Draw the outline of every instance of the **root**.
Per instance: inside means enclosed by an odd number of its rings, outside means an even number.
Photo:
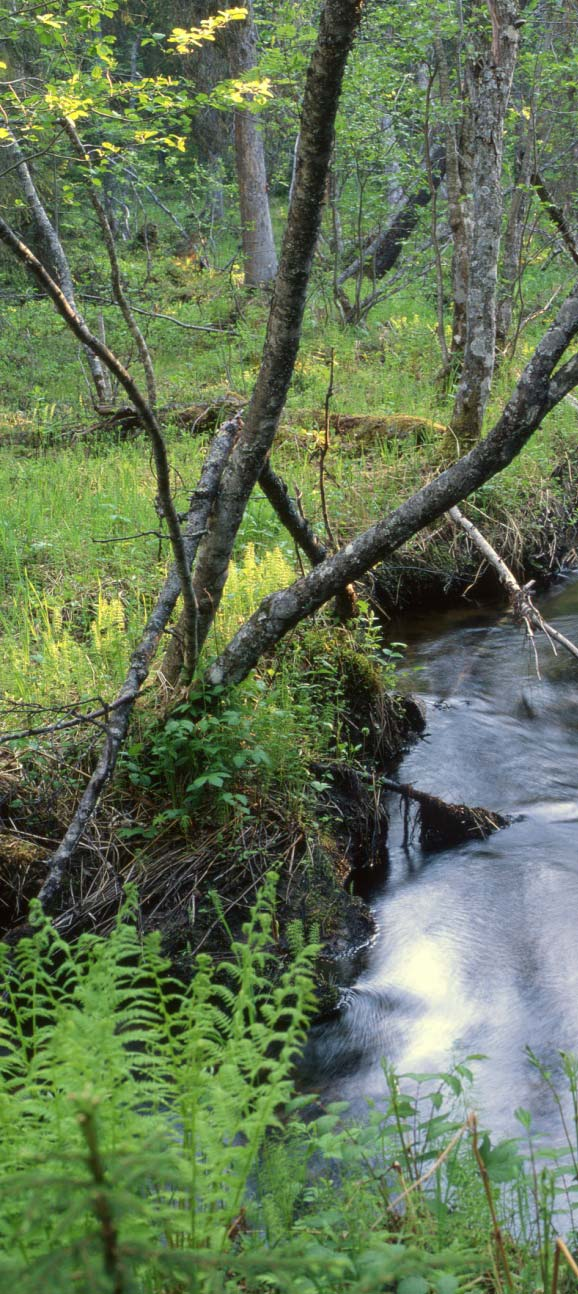
[[[449,848],[474,839],[483,840],[491,834],[508,826],[511,819],[482,807],[471,807],[464,804],[449,804],[437,797],[419,790],[408,784],[401,784],[383,777],[380,784],[386,789],[401,795],[408,807],[410,800],[418,805],[417,817],[419,822],[421,847],[430,851]],[[407,832],[407,817],[406,813],[406,836]]]

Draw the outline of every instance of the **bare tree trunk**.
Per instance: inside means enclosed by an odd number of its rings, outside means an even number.
[[[264,653],[272,650],[285,634],[331,599],[344,585],[357,579],[377,563],[386,559],[410,538],[502,470],[516,457],[546,416],[578,383],[578,353],[561,366],[557,366],[571,343],[578,335],[578,282],[534,352],[501,416],[487,437],[440,475],[426,485],[394,511],[292,585],[265,598],[250,619],[243,625],[222,654],[209,668],[207,677],[209,684],[226,686],[242,681]]]
[[[58,893],[74,852],[98,803],[101,793],[114,771],[119,753],[126,737],[135,702],[149,673],[162,636],[165,631],[181,590],[178,570],[173,566],[166,580],[145,628],[142,638],[132,654],[127,674],[118,694],[107,725],[106,739],[95,769],[88,783],[64,838],[50,860],[49,873],[38,896],[48,910]],[[212,444],[204,464],[199,483],[191,499],[184,538],[188,564],[192,563],[216,493],[225,462],[238,429],[234,420],[222,427]]]
[[[228,572],[232,549],[249,497],[265,465],[284,405],[298,350],[307,287],[320,224],[333,138],[334,123],[347,59],[361,16],[362,0],[327,0],[305,85],[295,181],[272,303],[261,365],[241,435],[225,471],[208,536],[200,547],[192,583],[198,611],[197,628],[198,651],[202,648],[218,608]],[[179,639],[176,635],[162,667],[170,683],[176,684],[180,670]]]
[[[467,76],[471,104],[474,143],[473,190],[473,231],[467,303],[467,328],[462,375],[456,397],[452,420],[453,431],[462,445],[471,444],[479,438],[492,381],[495,357],[497,277],[502,215],[502,165],[504,128],[519,40],[518,25],[518,8],[516,0],[487,0],[492,22],[492,44],[486,55],[468,63]]]
[[[263,137],[250,111],[235,111],[235,143],[245,280],[246,285],[256,285],[273,280],[278,267],[269,206]],[[239,78],[255,67],[257,61],[256,50],[257,39],[253,17],[252,0],[248,0],[248,17],[242,22],[233,23],[227,34],[230,73]]]
[[[76,313],[73,281],[68,261],[58,235],[51,222],[40,198],[20,146],[13,134],[11,139],[2,145],[2,151],[6,152],[14,165],[32,218],[36,242],[44,264],[61,289],[65,298]],[[110,382],[98,356],[89,348],[85,346],[85,352],[99,403],[106,406],[110,401]]]
[[[445,45],[441,37],[436,37],[434,44],[436,56],[441,101],[445,115],[446,155],[446,179],[448,203],[448,218],[453,240],[452,269],[452,285],[453,307],[451,354],[462,353],[465,347],[471,232],[468,216],[468,192],[463,183],[464,178],[460,164],[459,140],[464,140],[467,135],[467,122],[463,121],[459,133],[454,118],[454,103],[451,91]],[[469,116],[469,104],[464,107],[465,114]]]

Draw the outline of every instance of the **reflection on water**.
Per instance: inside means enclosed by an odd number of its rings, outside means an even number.
[[[416,841],[405,850],[398,804],[391,803],[391,869],[387,887],[372,898],[380,930],[364,972],[335,1019],[312,1029],[306,1056],[306,1080],[327,1094],[353,1100],[383,1093],[382,1056],[402,1071],[432,1071],[474,1052],[489,1057],[477,1067],[475,1104],[496,1133],[514,1132],[512,1110],[520,1104],[531,1110],[537,1124],[557,1140],[559,1128],[552,1097],[525,1055],[526,1044],[557,1069],[558,1049],[578,1051],[578,772],[576,756],[578,665],[568,654],[554,656],[545,640],[540,646],[540,680],[536,676],[533,652],[509,616],[496,621],[481,613],[447,615],[417,630],[408,651],[410,686],[428,702],[428,733],[403,762],[398,777],[446,799],[476,804],[519,816],[511,827],[487,840],[435,855],[423,854]],[[567,636],[578,641],[578,581],[568,581],[540,602],[545,615]]]

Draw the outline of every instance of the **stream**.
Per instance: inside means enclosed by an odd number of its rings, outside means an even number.
[[[390,866],[388,878],[369,897],[379,927],[362,973],[335,1016],[312,1027],[306,1050],[304,1078],[327,1099],[345,1098],[360,1112],[368,1096],[380,1100],[386,1090],[381,1061],[384,1056],[400,1073],[440,1071],[476,1052],[488,1058],[474,1064],[475,1084],[468,1101],[495,1135],[515,1135],[521,1131],[512,1113],[520,1105],[531,1111],[534,1123],[554,1144],[561,1139],[560,1121],[552,1094],[524,1051],[527,1045],[559,1075],[559,1049],[578,1051],[578,663],[561,649],[556,657],[545,638],[537,642],[541,679],[537,677],[534,653],[522,629],[499,610],[460,609],[407,624],[397,636],[406,638],[407,686],[427,703],[427,732],[402,762],[396,776],[447,800],[482,806],[516,816],[513,825],[489,838],[443,852],[425,853],[416,839],[404,848],[402,818],[397,797],[390,797]],[[538,601],[545,618],[578,642],[578,578],[565,578]]]

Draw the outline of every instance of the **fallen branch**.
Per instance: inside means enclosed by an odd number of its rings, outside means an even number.
[[[473,839],[485,839],[492,833],[509,825],[509,819],[499,814],[479,806],[472,808],[464,804],[451,804],[429,793],[424,792],[408,784],[398,783],[390,779],[381,778],[381,786],[400,795],[409,809],[409,801],[417,802],[420,827],[420,843],[423,848],[431,851],[451,847]],[[406,844],[408,822],[406,817]]]
[[[574,657],[578,659],[578,647],[552,626],[545,621],[531,600],[530,591],[534,584],[534,580],[521,587],[509,568],[477,528],[463,515],[458,507],[449,508],[449,515],[454,523],[462,528],[489,563],[496,571],[501,582],[506,589],[515,618],[526,625],[527,632],[535,651],[534,630],[542,631],[550,641],[554,654],[557,654],[555,644],[562,646]]]

